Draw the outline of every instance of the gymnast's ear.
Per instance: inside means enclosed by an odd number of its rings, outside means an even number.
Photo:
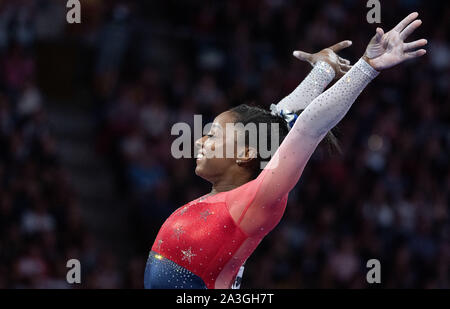
[[[251,162],[257,158],[257,152],[256,148],[252,147],[245,147],[237,153],[237,157],[236,162],[239,166],[243,166],[246,165]]]

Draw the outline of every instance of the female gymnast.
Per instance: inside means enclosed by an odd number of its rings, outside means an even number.
[[[312,63],[314,68],[303,82],[288,96],[268,111],[255,107],[241,105],[224,112],[216,117],[209,133],[196,142],[198,149],[196,174],[212,183],[212,189],[210,193],[186,204],[174,212],[163,224],[150,251],[145,271],[144,282],[145,288],[194,288],[223,289],[232,287],[242,266],[261,241],[279,222],[285,210],[288,194],[298,181],[307,162],[319,143],[327,134],[345,115],[357,97],[371,80],[383,70],[401,63],[406,60],[424,55],[426,51],[420,48],[428,42],[424,39],[408,43],[403,42],[421,23],[417,13],[411,13],[390,31],[385,34],[381,28],[376,28],[376,33],[369,43],[363,56],[352,68],[349,63],[334,53],[350,45],[349,41],[342,42],[313,55],[296,51],[293,56]],[[282,142],[264,169],[260,170],[260,156],[257,148],[246,145],[235,152],[235,158],[222,158],[212,156],[210,152],[225,153],[228,147],[236,147],[236,132],[220,134],[219,130],[226,127],[226,123],[266,123],[270,133],[270,125],[279,124],[279,135]],[[334,77],[345,73],[332,87],[320,94]],[[303,110],[296,120],[292,111]]]

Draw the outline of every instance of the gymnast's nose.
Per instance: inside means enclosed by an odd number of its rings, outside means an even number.
[[[203,136],[195,141],[195,146],[199,149],[201,149],[203,146],[204,140],[205,140],[207,136],[205,136],[207,135]]]

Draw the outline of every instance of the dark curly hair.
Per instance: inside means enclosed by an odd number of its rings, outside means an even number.
[[[236,118],[236,123],[242,123],[244,126],[250,123],[260,124],[258,123],[267,123],[267,145],[271,145],[271,136],[272,124],[278,124],[279,143],[281,143],[287,135],[289,131],[284,118],[280,116],[274,115],[270,111],[255,105],[242,104],[228,110],[234,114]],[[262,169],[260,168],[262,159],[260,155],[260,150],[259,148],[261,144],[259,140],[260,136],[260,126],[256,126],[258,131],[257,138],[257,143],[258,147],[257,152],[257,158],[249,163],[249,167],[252,171],[252,179],[256,178]],[[333,130],[329,131],[324,139],[327,145],[330,154],[335,151],[341,154],[342,151],[338,140],[333,132]],[[245,142],[246,146],[249,146],[249,132],[246,130]],[[303,109],[295,112],[299,116],[303,110]]]

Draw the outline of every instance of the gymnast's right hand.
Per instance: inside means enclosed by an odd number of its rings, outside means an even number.
[[[382,28],[377,28],[375,36],[371,40],[368,45],[365,53],[363,59],[372,66],[375,70],[380,71],[394,66],[401,63],[406,60],[422,56],[426,53],[425,49],[416,49],[427,44],[427,40],[422,39],[407,43],[403,41],[418,28],[422,24],[422,20],[416,20],[419,13],[415,12],[410,14],[405,18],[394,28],[385,34]]]
[[[352,45],[352,41],[346,40],[341,42],[340,42],[313,54],[307,53],[303,51],[294,51],[293,55],[300,60],[309,62],[313,67],[317,62],[322,61],[327,62],[333,69],[335,73],[335,79],[339,78],[343,75],[351,68],[350,61],[341,57],[336,54],[339,51]]]

